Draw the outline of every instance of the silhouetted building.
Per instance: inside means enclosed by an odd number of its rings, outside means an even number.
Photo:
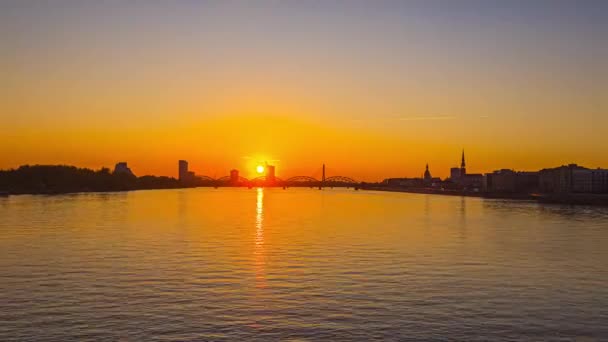
[[[573,178],[573,171],[578,170],[587,170],[586,168],[573,164],[569,164],[555,168],[540,170],[540,191],[544,193],[567,193],[572,192],[574,183]]]
[[[134,175],[131,169],[128,167],[127,162],[120,162],[116,164],[113,172],[116,174],[125,174]]]
[[[461,157],[461,163],[460,167],[454,167],[450,169],[450,178],[451,182],[461,189],[472,190],[478,191],[484,187],[484,176],[481,174],[467,174],[466,164],[465,157],[465,153],[463,149]]]
[[[484,180],[484,188],[486,192],[505,193],[531,193],[538,190],[539,182],[539,174],[536,172],[517,172],[507,169],[503,169],[485,175]]]
[[[235,169],[232,169],[230,172],[230,182],[234,184],[238,183],[239,181],[239,171]]]
[[[484,176],[481,174],[464,174],[466,175],[460,177],[459,181],[459,185],[463,188],[469,190],[473,190],[477,191],[482,189],[484,185]]]
[[[570,164],[550,169],[544,169],[540,171],[540,191],[544,193],[608,193],[608,170],[604,169],[590,169],[574,164]]]
[[[178,179],[183,182],[189,180],[188,162],[185,160],[179,160],[178,163]]]
[[[450,178],[453,182],[457,182],[459,180],[461,173],[461,169],[458,167],[454,167],[450,169]]]
[[[579,170],[573,170],[573,192],[582,193],[608,193],[608,169],[599,169]]]
[[[432,179],[433,180],[430,172],[429,169],[428,163],[427,162],[423,178],[424,182],[424,183],[428,185],[432,183]]]
[[[420,187],[424,186],[424,182],[423,179],[419,178],[387,178],[389,179],[384,179],[382,183],[388,186],[395,187]]]
[[[276,180],[275,170],[275,166],[271,165],[266,165],[266,181],[269,182],[275,182]]]
[[[466,175],[466,166],[464,149],[463,149],[461,157],[461,163],[460,167],[452,167],[450,170],[450,177],[451,181],[455,183],[459,183],[461,178],[464,178]]]

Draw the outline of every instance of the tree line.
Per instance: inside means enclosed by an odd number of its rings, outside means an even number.
[[[65,165],[25,165],[16,169],[0,170],[0,191],[6,191],[12,194],[52,194],[78,192],[96,192],[123,191],[145,189],[156,189],[179,188],[183,186],[176,178],[167,177],[145,176],[139,177],[126,173],[113,173],[107,168],[96,170]]]

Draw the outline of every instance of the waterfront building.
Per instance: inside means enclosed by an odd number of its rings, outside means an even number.
[[[461,156],[461,162],[460,167],[454,167],[450,169],[450,179],[453,184],[458,187],[462,189],[472,190],[477,191],[481,190],[484,186],[484,176],[481,174],[467,174],[465,155],[464,149]]]
[[[178,163],[178,177],[179,181],[185,182],[189,179],[188,162],[185,160],[179,160]]]
[[[450,169],[450,179],[452,182],[456,182],[459,180],[461,172],[461,169],[458,167],[454,167]]]
[[[115,174],[123,174],[134,175],[131,169],[128,167],[127,162],[119,162],[115,164],[114,173]]]
[[[539,184],[539,176],[538,172],[518,172],[508,169],[504,169],[495,171],[484,176],[484,190],[488,192],[499,193],[531,193],[537,191]]]
[[[574,164],[570,164],[554,168],[540,170],[540,190],[545,193],[608,193],[608,170],[604,169],[590,169]]]
[[[426,167],[423,178],[424,182],[424,183],[428,185],[432,183],[433,179],[429,170],[429,166],[427,162]]]
[[[455,183],[459,183],[461,179],[465,177],[466,175],[466,166],[464,149],[463,149],[461,157],[461,163],[460,167],[452,167],[450,170],[450,180]]]
[[[599,169],[578,170],[574,170],[572,180],[573,182],[572,187],[572,191],[578,193],[608,193],[608,169]]]
[[[386,178],[388,179],[384,179],[382,183],[388,186],[393,187],[421,187],[425,184],[422,178]]]
[[[554,168],[540,170],[540,191],[544,193],[568,193],[573,192],[573,186],[574,182],[573,179],[574,171],[578,171],[589,170],[576,164],[569,164]]]
[[[269,182],[275,182],[276,180],[275,170],[275,166],[271,165],[266,165],[266,181]]]

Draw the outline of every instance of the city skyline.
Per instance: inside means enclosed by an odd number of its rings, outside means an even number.
[[[135,173],[176,176],[172,161],[185,157],[201,174],[224,175],[230,169],[250,170],[251,160],[276,160],[278,173],[307,174],[309,166],[325,162],[358,179],[373,181],[386,176],[385,169],[396,175],[417,176],[428,161],[436,176],[448,177],[455,150],[465,148],[473,161],[468,168],[481,174],[504,168],[531,170],[571,163],[605,168],[608,148],[602,141],[607,125],[605,87],[608,82],[608,50],[603,42],[608,23],[603,16],[608,5],[601,1],[570,2],[554,1],[527,2],[461,1],[452,5],[434,1],[312,4],[291,2],[255,2],[99,3],[14,1],[0,4],[0,37],[4,42],[0,67],[6,70],[0,102],[0,113],[5,130],[0,135],[0,170],[27,164],[72,164],[92,168],[114,165],[117,160],[128,160]]]
[[[132,164],[126,161],[115,162],[114,173],[127,173],[135,175],[170,177],[180,180],[201,176],[211,179],[217,179],[231,177],[233,173],[246,179],[252,179],[267,175],[270,171],[273,176],[286,178],[304,176],[313,178],[322,174],[325,168],[325,162],[318,167],[303,168],[307,173],[293,174],[293,170],[283,171],[279,168],[279,172],[275,172],[277,166],[269,164],[267,160],[245,157],[249,162],[245,163],[245,168],[232,167],[227,169],[225,173],[205,173],[204,170],[212,169],[217,170],[217,168],[209,167],[199,169],[195,167],[191,168],[190,165],[201,165],[201,161],[191,164],[189,160],[183,159],[178,159],[178,166],[173,174],[162,174],[140,173],[132,170]],[[600,166],[591,166],[573,162],[568,162],[552,165],[547,165],[534,169],[518,169],[505,163],[503,167],[485,171],[468,172],[467,163],[465,159],[465,152],[463,148],[459,165],[454,163],[447,169],[438,171],[427,162],[419,169],[401,175],[391,174],[391,170],[384,170],[384,174],[377,179],[357,179],[362,182],[379,182],[385,179],[397,176],[414,179],[425,179],[430,177],[432,170],[433,179],[441,179],[446,180],[458,178],[462,175],[471,175],[480,176],[506,170],[521,172],[535,172],[540,170],[573,165],[586,166],[590,169],[606,169]],[[88,168],[94,170],[110,168],[106,165],[92,167],[80,165],[74,165],[73,163],[55,164],[27,163],[12,168],[0,169],[5,170],[16,169],[22,166],[47,165],[62,165]],[[276,158],[273,163],[280,162]],[[339,165],[336,169],[340,170]]]

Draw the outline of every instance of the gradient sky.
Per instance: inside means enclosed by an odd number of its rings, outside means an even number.
[[[419,176],[428,161],[434,176],[448,176],[449,168],[458,164],[462,147],[466,150],[470,172],[486,172],[500,168],[531,170],[574,162],[590,167],[608,167],[608,1],[359,1],[355,0],[301,1],[0,1],[0,169],[27,164],[66,164],[98,168],[126,160],[136,174],[177,175],[177,159],[188,159],[195,172],[212,176],[227,176],[229,168],[238,167],[246,177],[253,173],[256,162],[268,160],[277,165],[277,176],[319,175],[321,163],[327,163],[329,175],[341,174],[363,180],[378,180],[386,177]]]

